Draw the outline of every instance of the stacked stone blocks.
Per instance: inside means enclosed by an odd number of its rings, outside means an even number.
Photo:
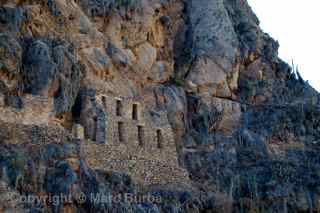
[[[131,175],[135,181],[147,186],[154,185],[190,185],[190,181],[187,172],[179,166],[173,131],[165,114],[160,114],[157,122],[152,120],[148,106],[144,106],[143,102],[137,98],[112,97],[100,93],[96,98],[106,110],[107,114],[107,139],[105,144],[99,144],[86,140],[84,148],[89,165],[96,169],[109,170],[125,172]]]

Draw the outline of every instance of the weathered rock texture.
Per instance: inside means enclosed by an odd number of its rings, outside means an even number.
[[[0,211],[15,212],[262,212],[320,212],[320,108],[319,94],[277,56],[278,44],[259,28],[259,22],[246,0],[2,0],[0,5]],[[124,198],[128,196],[152,196],[159,199],[133,201]],[[27,195],[42,198],[39,202],[25,201]],[[57,202],[50,200],[53,196],[70,199]],[[122,199],[97,199],[109,195]]]

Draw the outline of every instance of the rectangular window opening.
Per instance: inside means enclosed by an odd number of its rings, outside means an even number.
[[[122,116],[122,104],[121,100],[117,100],[116,103],[116,115],[118,116]]]
[[[138,104],[133,104],[132,113],[132,119],[134,120],[138,120]]]
[[[157,130],[156,134],[157,132],[157,146],[159,149],[163,148],[163,138],[162,131],[161,130]]]
[[[107,104],[106,97],[104,96],[103,95],[101,100],[104,108],[106,108]]]
[[[119,142],[124,142],[124,126],[123,122],[118,122],[118,136]]]
[[[97,117],[94,117],[93,120],[93,132],[92,139],[95,143],[96,141],[97,131],[97,127],[98,121]]]
[[[143,146],[144,144],[144,130],[143,126],[138,126],[138,141],[140,146]]]

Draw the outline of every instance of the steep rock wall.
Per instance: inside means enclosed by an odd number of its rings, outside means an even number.
[[[109,212],[213,212],[217,211],[232,212],[254,211],[293,212],[319,211],[320,206],[319,195],[320,169],[319,154],[319,94],[290,69],[277,55],[278,44],[259,28],[259,21],[245,0],[98,0],[44,0],[5,0],[0,2],[0,70],[1,150],[1,194],[5,200],[8,192],[15,194],[62,194],[74,196],[71,203],[54,205],[18,204],[19,211],[44,209],[54,212],[70,211]],[[142,190],[124,173],[106,171],[100,160],[107,162],[111,159],[104,155],[106,149],[117,158],[118,149],[108,148],[115,141],[108,131],[118,120],[112,117],[115,110],[109,105],[104,106],[102,95],[109,99],[133,100],[143,103],[147,127],[168,129],[171,143],[167,152],[175,162],[167,165],[169,169],[188,171],[194,189],[148,187]],[[100,194],[150,194],[162,197],[162,203],[150,202],[129,203],[124,200],[120,202],[98,203],[89,201],[81,203],[75,199],[81,192],[88,196]],[[69,134],[75,124],[83,126],[84,139],[73,139]],[[27,154],[37,141],[41,141],[41,149]],[[11,209],[18,199],[14,199],[0,208]],[[138,133],[134,121],[128,132]],[[136,142],[138,134],[130,134],[130,142]],[[94,168],[99,170],[88,169],[85,158]],[[41,100],[50,100],[50,104],[43,106]],[[44,180],[44,184],[25,177]],[[130,173],[128,164],[122,169]],[[159,179],[167,174],[160,172]],[[140,155],[157,157],[148,153]],[[60,136],[53,133],[56,129]],[[165,177],[160,182],[170,179]]]

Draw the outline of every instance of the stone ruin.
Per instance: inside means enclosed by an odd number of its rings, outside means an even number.
[[[165,112],[153,112],[147,107],[142,99],[134,98],[116,97],[100,94],[95,97],[94,105],[91,103],[92,99],[87,103],[91,107],[84,107],[83,116],[79,123],[75,123],[71,130],[74,138],[83,141],[82,146],[87,162],[94,169],[109,170],[129,173],[135,182],[145,186],[157,186],[162,185],[180,187],[191,186],[190,180],[187,171],[183,168],[179,166],[174,134]],[[52,98],[47,98],[43,96],[38,96],[26,95],[20,99],[24,107],[20,109],[15,109],[5,106],[5,99],[0,97],[1,101],[0,120],[9,124],[15,124],[49,126],[53,127],[56,125],[61,126],[60,121],[55,119],[53,115],[54,104]],[[29,138],[22,135],[16,138],[25,138]]]
[[[109,170],[129,173],[135,181],[143,185],[150,186],[168,185],[183,186],[190,185],[190,182],[187,171],[179,166],[173,131],[165,113],[156,115],[157,119],[154,119],[144,102],[136,98],[114,97],[102,94],[96,95],[97,103],[102,106],[106,113],[106,139],[104,143],[100,141],[85,140],[84,151],[89,165],[94,169]],[[78,124],[75,131],[79,137],[82,133],[87,131],[85,126],[83,131]]]
[[[8,106],[3,95],[0,95],[0,120],[7,123],[19,123],[27,125],[46,125],[52,121],[53,110],[54,104],[53,98],[43,97],[45,96],[40,96],[26,95],[20,98],[19,101],[21,108],[15,108]]]

